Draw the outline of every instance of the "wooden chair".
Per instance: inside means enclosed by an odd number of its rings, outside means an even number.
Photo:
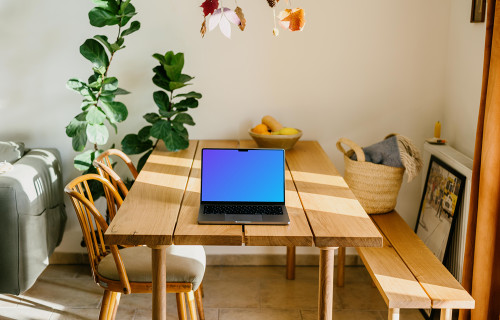
[[[105,219],[95,206],[88,182],[92,180],[100,182],[110,198],[107,202],[108,209],[121,205],[123,201],[119,193],[109,181],[96,174],[88,174],[76,178],[65,187],[65,191],[70,197],[76,212],[84,237],[88,253],[90,264],[95,282],[105,290],[103,296],[99,319],[115,319],[116,314],[121,294],[140,293],[152,293],[152,285],[151,249],[144,246],[131,247],[118,250],[116,245],[105,246],[103,236],[108,226]],[[176,293],[179,319],[187,320],[186,303],[184,294],[187,295],[191,319],[197,320],[194,291],[198,292],[204,273],[206,261],[204,249],[200,246],[171,246],[166,249],[169,261],[167,268],[167,279],[166,288],[167,292]],[[197,308],[201,319],[204,319],[203,308],[200,300]]]

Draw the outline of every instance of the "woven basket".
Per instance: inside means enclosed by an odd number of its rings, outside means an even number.
[[[364,153],[361,147],[351,140],[341,137],[337,143],[337,149],[344,154],[345,170],[344,179],[360,203],[368,214],[386,213],[391,211],[395,208],[399,191],[403,180],[404,168],[399,168],[366,162]],[[352,149],[346,152],[342,144],[348,145]],[[357,161],[350,159],[350,156],[356,152]]]

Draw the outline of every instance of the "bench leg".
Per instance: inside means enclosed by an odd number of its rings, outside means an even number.
[[[338,255],[337,274],[337,286],[339,287],[343,287],[344,285],[345,273],[344,275],[345,265],[345,257],[346,251],[345,247],[339,247],[338,250]]]
[[[399,308],[389,308],[388,313],[388,320],[399,320],[400,310]]]
[[[328,247],[324,248],[320,248],[319,284],[318,305],[318,320],[332,320],[333,316],[333,303],[334,261],[334,247]]]
[[[287,246],[287,263],[286,278],[289,280],[294,280],[295,278],[295,274],[296,254],[296,247],[294,246]]]
[[[452,309],[441,309],[441,313],[440,320],[452,320]]]

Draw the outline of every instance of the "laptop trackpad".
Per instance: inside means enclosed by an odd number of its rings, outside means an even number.
[[[232,221],[236,223],[247,223],[258,222],[262,222],[262,215],[247,215],[237,214],[233,215],[229,214],[225,214],[225,221]]]

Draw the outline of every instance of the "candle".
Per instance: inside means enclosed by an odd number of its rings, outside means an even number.
[[[438,120],[435,125],[434,132],[434,137],[438,139],[440,138],[441,132],[441,124]]]

